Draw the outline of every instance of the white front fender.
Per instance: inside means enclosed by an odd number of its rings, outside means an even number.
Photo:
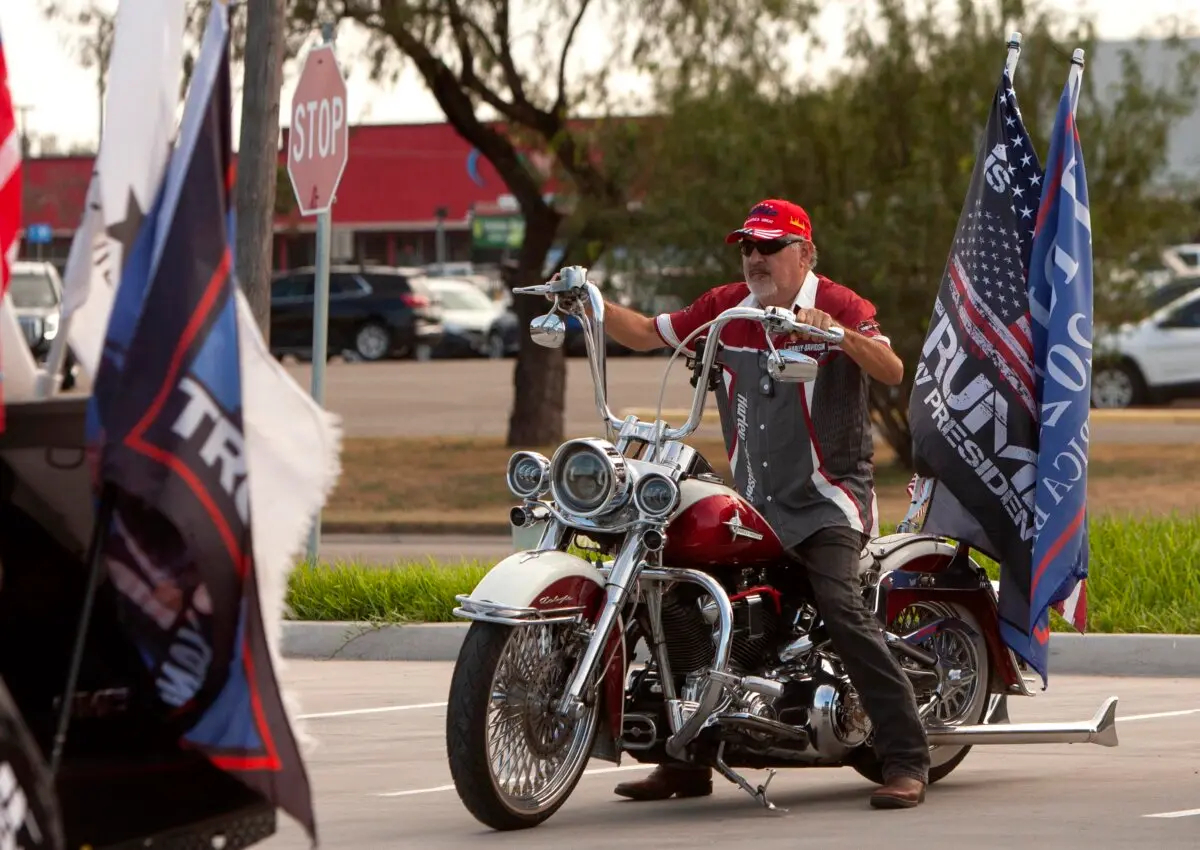
[[[466,619],[513,624],[533,621],[542,622],[576,618],[577,614],[593,615],[604,596],[604,578],[596,568],[582,558],[555,550],[513,553],[493,567],[470,594],[456,597],[461,606],[453,611],[455,615]]]

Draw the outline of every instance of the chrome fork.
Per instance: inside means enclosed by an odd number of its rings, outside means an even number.
[[[583,694],[619,616],[641,571],[644,549],[639,536],[631,534],[611,567],[607,572],[606,599],[583,655],[575,669],[562,697],[558,702],[556,710],[559,715],[579,719],[584,711]]]

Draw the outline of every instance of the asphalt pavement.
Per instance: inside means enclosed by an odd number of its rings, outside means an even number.
[[[1200,844],[1200,679],[1129,679],[1052,676],[1048,692],[1011,701],[1012,721],[1088,719],[1107,696],[1119,696],[1117,749],[1085,745],[976,747],[954,773],[930,789],[926,802],[915,810],[875,811],[866,802],[872,786],[850,769],[781,771],[770,785],[774,800],[789,813],[770,815],[734,786],[719,779],[712,798],[639,804],[613,796],[614,783],[644,774],[645,768],[627,759],[621,768],[595,761],[563,808],[543,826],[516,833],[493,833],[476,822],[463,807],[452,786],[444,752],[445,702],[452,665],[442,663],[293,661],[288,661],[281,677],[300,698],[301,721],[318,746],[307,754],[322,848],[460,848],[466,846],[547,850],[629,847],[734,847],[773,848],[882,846],[894,850],[940,847],[987,850],[1037,845],[1063,848],[1193,850]],[[282,813],[278,834],[260,846],[267,850],[300,850],[309,846],[300,829]],[[757,785],[766,774],[752,770],[747,777]]]
[[[388,566],[398,560],[417,560],[432,558],[443,564],[456,564],[462,561],[486,560],[495,562],[515,550],[510,536],[476,535],[430,535],[410,534],[382,535],[354,534],[322,534],[319,550],[322,560],[331,563],[350,561],[366,565]]]
[[[513,394],[514,360],[458,359],[417,362],[348,363],[335,360],[326,366],[325,405],[343,418],[344,433],[349,437],[454,436],[502,437],[506,435]],[[609,406],[616,413],[628,408],[656,409],[668,357],[633,356],[608,358]],[[1138,421],[1093,421],[1091,438],[1097,442],[1178,443],[1200,444],[1200,420],[1183,423]],[[585,358],[568,358],[565,431],[568,437],[596,435],[600,429],[591,376]],[[672,367],[663,404],[664,410],[677,411],[691,407],[692,391],[682,356]],[[305,389],[311,385],[310,364],[289,362],[285,367]],[[702,425],[696,436],[720,438],[719,427],[713,421]],[[684,417],[667,418],[674,425],[681,425]],[[710,397],[705,410],[716,410]]]

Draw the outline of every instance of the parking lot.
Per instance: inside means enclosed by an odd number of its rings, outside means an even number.
[[[1142,848],[1194,850],[1200,842],[1200,680],[1051,676],[1048,692],[1010,701],[1012,721],[1088,719],[1106,696],[1117,695],[1120,745],[1114,749],[1080,745],[977,747],[951,776],[931,788],[926,803],[916,810],[883,812],[868,808],[871,785],[849,769],[781,771],[770,786],[776,803],[790,812],[770,815],[734,786],[718,779],[712,798],[639,804],[612,795],[613,784],[645,773],[645,768],[626,758],[621,768],[596,761],[562,810],[537,829],[504,834],[487,831],[465,811],[451,783],[443,744],[450,663],[289,661],[282,678],[299,693],[305,725],[318,744],[308,757],[322,848],[460,848],[466,846],[538,848],[683,847],[795,847],[1002,848],[1035,844],[1068,848]],[[281,814],[281,829],[263,850],[299,850],[308,846],[299,828]],[[749,772],[751,782],[762,782],[764,772]]]
[[[329,362],[326,375],[326,406],[343,417],[347,437],[457,436],[504,437],[513,398],[513,360],[453,359],[445,360],[368,363]],[[1200,419],[1184,424],[1165,419],[1148,421],[1146,411],[1122,411],[1093,417],[1092,439],[1098,442],[1171,443],[1200,443]],[[618,416],[625,408],[655,408],[668,357],[615,357],[608,360],[609,404]],[[585,358],[568,358],[566,389],[566,431],[568,436],[595,435],[601,425],[595,407],[592,379]],[[692,390],[682,356],[672,366],[663,409],[678,410],[690,406]],[[290,362],[285,366],[305,390],[311,385],[311,364]],[[719,428],[714,421],[703,425],[698,437],[720,438]],[[710,397],[705,410],[716,411]],[[682,417],[675,417],[671,424],[682,424]]]

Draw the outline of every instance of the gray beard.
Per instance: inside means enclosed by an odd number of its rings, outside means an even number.
[[[776,293],[777,287],[773,281],[769,281],[764,283],[758,283],[751,281],[746,281],[752,295],[760,302],[770,298]]]

